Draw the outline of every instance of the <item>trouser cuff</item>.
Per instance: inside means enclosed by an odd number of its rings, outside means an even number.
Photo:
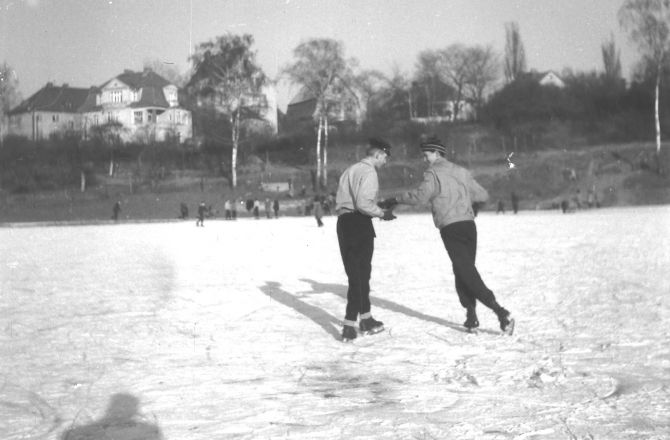
[[[364,313],[360,315],[360,319],[362,320],[363,319],[367,319],[372,317],[371,312],[366,312],[368,313]]]
[[[348,326],[355,327],[356,325],[356,321],[349,320],[345,319],[343,322],[343,325]]]

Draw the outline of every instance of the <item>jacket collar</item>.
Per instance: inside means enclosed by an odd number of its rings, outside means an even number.
[[[360,162],[370,166],[374,168],[374,165],[371,158],[367,157],[364,157]]]

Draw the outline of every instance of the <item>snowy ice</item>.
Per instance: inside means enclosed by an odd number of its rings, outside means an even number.
[[[670,431],[670,206],[590,210],[564,215],[556,211],[522,211],[517,215],[483,212],[477,219],[479,242],[477,264],[484,280],[517,319],[515,336],[500,336],[494,313],[479,307],[482,331],[475,335],[463,332],[464,312],[457,301],[450,262],[429,215],[400,213],[394,222],[374,222],[377,234],[371,283],[373,315],[386,323],[387,331],[346,344],[339,341],[346,297],[346,279],[338,251],[334,217],[326,217],[323,229],[311,217],[228,221],[208,220],[198,229],[193,221],[165,223],[0,227],[0,439],[73,439],[80,428],[95,427],[89,438],[246,439],[669,439]],[[117,396],[138,402],[123,415],[109,415]],[[154,437],[140,430],[152,426]]]

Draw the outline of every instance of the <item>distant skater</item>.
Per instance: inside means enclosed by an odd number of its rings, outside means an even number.
[[[318,227],[322,227],[324,225],[322,221],[323,214],[323,210],[321,202],[319,197],[317,196],[315,197],[314,198],[314,216],[316,220],[317,224]]]
[[[112,218],[115,222],[116,221],[118,220],[119,214],[121,210],[121,203],[122,202],[118,201],[113,205],[113,209]]]
[[[504,203],[502,199],[499,199],[497,203],[497,209],[496,214],[500,214],[501,212],[504,216],[505,212],[505,207]]]
[[[517,194],[513,191],[511,193],[511,202],[514,215],[515,214],[517,214],[519,209],[519,198]]]
[[[204,218],[207,211],[207,207],[204,201],[201,201],[199,205],[198,206],[198,218],[196,222],[196,226],[203,226],[204,228]]]
[[[279,208],[279,201],[276,197],[273,202],[273,206],[274,216],[276,218],[278,218]]]
[[[260,202],[258,199],[254,199],[252,203],[252,206],[254,218],[258,220],[260,217]]]
[[[240,203],[240,201],[238,198],[234,198],[232,201],[231,206],[231,210],[232,220],[236,220],[237,218],[237,207]]]
[[[510,313],[498,303],[492,291],[484,284],[475,265],[477,246],[477,231],[472,208],[473,202],[485,202],[488,198],[488,192],[477,183],[468,170],[448,161],[445,157],[446,148],[439,139],[433,138],[420,144],[424,159],[429,165],[423,177],[423,181],[418,188],[397,198],[397,203],[418,204],[430,204],[435,226],[439,229],[442,240],[452,263],[452,267],[455,277],[456,290],[461,304],[466,310],[466,320],[463,325],[467,330],[473,330],[479,326],[476,310],[477,300],[496,313],[502,331],[508,334],[513,333],[514,323]]]
[[[390,145],[381,139],[370,139],[365,158],[347,168],[340,177],[336,196],[337,228],[338,243],[348,282],[347,303],[342,335],[342,341],[351,341],[357,337],[356,324],[360,316],[359,330],[364,333],[373,333],[383,330],[383,323],[374,319],[371,313],[371,305],[369,297],[370,289],[371,265],[374,247],[375,233],[372,220],[375,216],[384,220],[391,220],[395,218],[390,210],[383,210],[376,203],[379,188],[377,170],[385,165],[390,154]]]
[[[185,219],[188,218],[188,207],[185,202],[184,204],[183,201],[180,205],[180,217],[181,219]]]
[[[269,198],[266,198],[264,205],[266,216],[267,219],[270,219],[272,215],[271,216],[272,210],[272,203]]]
[[[226,220],[230,220],[232,219],[232,215],[231,202],[228,198],[224,203],[224,217]]]

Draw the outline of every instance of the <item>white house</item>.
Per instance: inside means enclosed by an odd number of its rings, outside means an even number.
[[[106,82],[95,91],[94,100],[91,96],[81,108],[83,131],[86,136],[90,134],[93,127],[103,125],[110,122],[120,122],[123,127],[121,136],[124,141],[148,142],[153,140],[160,141],[172,138],[183,141],[192,137],[192,117],[190,111],[180,106],[178,88],[146,67],[141,73],[128,70]]]
[[[553,71],[550,71],[540,74],[539,79],[539,84],[543,86],[547,86],[551,85],[560,88],[564,88],[565,84],[563,80]]]

